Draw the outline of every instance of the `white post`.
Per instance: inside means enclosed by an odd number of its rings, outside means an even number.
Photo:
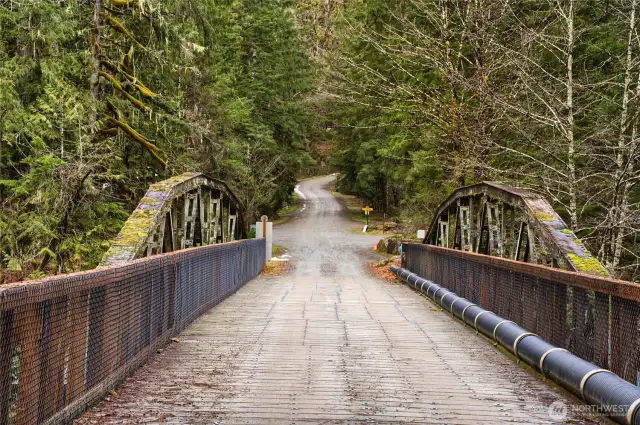
[[[272,255],[273,223],[266,220],[268,220],[267,216],[262,216],[262,221],[256,223],[256,239],[266,238],[266,261],[270,261],[272,259]]]

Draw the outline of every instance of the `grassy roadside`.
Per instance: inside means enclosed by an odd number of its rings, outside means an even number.
[[[286,222],[290,219],[290,216],[296,213],[300,207],[301,200],[298,194],[294,193],[291,197],[290,202],[286,204],[278,211],[272,221],[273,225],[277,225],[282,224]]]
[[[330,184],[329,189],[333,195],[343,204],[348,211],[351,219],[356,222],[362,225],[349,231],[354,234],[364,235],[364,234],[384,237],[406,241],[419,241],[416,238],[416,228],[410,224],[404,222],[396,217],[388,217],[385,221],[382,212],[373,211],[369,217],[369,227],[366,233],[362,233],[362,229],[366,223],[366,217],[361,209],[367,205],[354,195],[347,195],[336,191],[334,186]],[[386,227],[383,232],[383,223],[386,223]]]
[[[286,204],[276,213],[280,216],[287,215],[295,213],[298,209],[300,205],[300,198],[298,194],[294,193],[291,198],[291,201],[287,204]]]
[[[289,216],[281,216],[271,220],[274,226],[277,225],[279,225],[287,222],[290,218]]]
[[[272,247],[272,255],[273,257],[277,257],[281,256],[285,254],[287,250],[287,248],[283,246],[275,244],[273,244]]]
[[[337,199],[345,206],[349,213],[350,218],[355,222],[359,222],[362,226],[351,230],[351,233],[356,234],[363,234],[362,229],[367,222],[367,218],[361,208],[368,206],[354,195],[348,195],[335,191],[335,188],[330,187],[331,193]],[[384,214],[381,212],[372,211],[369,217],[369,227],[366,233],[368,235],[374,235],[394,237],[401,236],[401,232],[396,229],[388,229],[383,232]],[[388,219],[387,218],[386,223],[396,223]]]

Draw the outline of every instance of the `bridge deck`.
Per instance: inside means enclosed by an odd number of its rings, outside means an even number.
[[[377,280],[366,275],[356,266],[359,256],[353,253],[325,251],[322,255],[303,251],[316,242],[306,239],[292,244],[292,251],[302,253],[294,273],[281,277],[263,277],[251,282],[230,298],[194,322],[175,343],[136,373],[117,392],[85,415],[77,424],[165,423],[169,424],[366,423],[496,424],[501,423],[534,424],[566,423],[550,418],[547,406],[558,399],[570,405],[578,401],[559,393],[529,373],[483,338],[406,286]],[[314,235],[347,246],[327,230]],[[315,207],[326,216],[328,206]],[[591,423],[578,419],[571,423]]]

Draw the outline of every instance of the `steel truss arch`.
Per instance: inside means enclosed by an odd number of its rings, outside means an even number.
[[[198,246],[227,242],[239,239],[245,236],[245,229],[242,221],[243,211],[239,202],[226,183],[202,173],[187,173],[151,185],[136,209],[131,215],[103,258],[101,265],[121,264],[142,257]]]
[[[494,182],[484,182],[479,184],[459,188],[444,201],[436,212],[423,243],[528,262],[536,263],[579,272],[602,275],[608,275],[606,270],[584,245],[545,199],[537,194]]]

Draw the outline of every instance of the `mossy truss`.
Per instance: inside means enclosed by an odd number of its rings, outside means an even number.
[[[514,188],[495,182],[486,182],[457,189],[438,209],[430,227],[425,243],[522,261],[549,265],[560,268],[580,272],[607,276],[607,271],[589,251],[582,242],[542,196],[525,190]]]
[[[244,230],[241,220],[243,216],[241,207],[237,199],[225,183],[201,173],[186,173],[151,185],[149,189],[127,221],[103,258],[102,265],[120,264],[137,258],[195,246],[226,242],[239,239],[243,236]]]

